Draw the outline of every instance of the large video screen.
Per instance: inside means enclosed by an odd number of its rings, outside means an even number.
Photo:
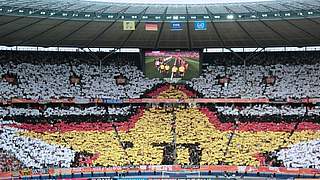
[[[145,51],[145,73],[147,77],[152,78],[181,78],[187,80],[199,76],[200,66],[200,53],[197,51]]]

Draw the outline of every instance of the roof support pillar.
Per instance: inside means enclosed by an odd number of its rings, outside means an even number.
[[[168,9],[168,7],[166,7],[166,8],[162,16],[163,16],[163,19],[161,23],[159,33],[158,33],[156,41],[154,45],[154,49],[158,49],[159,47],[159,43],[160,39],[163,29],[165,23],[164,19]]]
[[[186,16],[187,20],[187,30],[188,44],[188,48],[191,50],[193,46],[192,45],[192,39],[190,34],[190,30],[189,17],[188,7],[186,4],[186,10],[187,18]]]

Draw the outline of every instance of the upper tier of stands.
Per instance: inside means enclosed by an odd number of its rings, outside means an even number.
[[[55,54],[51,57],[50,54],[38,54],[34,53],[34,56],[23,53],[15,54],[8,53],[0,56],[0,75],[12,74],[17,79],[15,85],[4,80],[0,80],[0,99],[20,98],[33,99],[68,98],[76,97],[91,98],[138,98],[143,94],[145,90],[150,89],[161,81],[157,79],[148,79],[144,77],[143,72],[139,70],[137,66],[131,65],[134,61],[128,57],[116,57],[116,60],[108,59],[108,63],[104,62],[100,68],[99,61],[94,61],[93,57],[87,57],[89,62],[84,61],[85,57],[78,57],[71,54]],[[124,75],[127,81],[126,85],[117,85],[115,78],[119,75]],[[75,84],[70,82],[70,77],[75,77],[81,81]],[[55,62],[54,58],[57,58]]]
[[[0,74],[3,78],[0,82],[0,99],[22,98],[31,99],[42,99],[83,97],[84,98],[116,98],[120,99],[129,98],[139,98],[143,95],[145,91],[151,89],[162,82],[160,79],[147,79],[139,68],[139,56],[124,54],[113,56],[102,62],[102,66],[100,66],[99,61],[95,59],[93,55],[72,53],[49,53],[3,52],[0,56]],[[285,52],[281,53],[262,53],[255,59],[246,58],[251,54],[239,54],[247,59],[245,63],[238,59],[235,55],[229,54],[204,54],[204,68],[203,72],[199,78],[195,78],[186,82],[189,86],[207,98],[232,98],[236,97],[247,98],[266,98],[275,99],[320,97],[320,63],[318,63],[320,56],[317,52]],[[117,85],[116,78],[120,75],[126,80],[125,85]],[[10,83],[3,79],[6,75],[15,79]],[[79,80],[75,83],[70,82],[70,77],[75,77]],[[269,77],[270,82],[267,82]]]
[[[230,97],[253,98],[269,98],[273,99],[294,98],[320,97],[320,86],[319,82],[320,76],[320,64],[310,65],[280,65],[264,66],[253,65],[245,66],[234,66],[230,67],[216,66],[209,66],[200,77],[195,79],[188,83],[191,87],[200,92],[206,97],[211,98]],[[264,84],[262,80],[264,77],[269,75],[269,73],[276,77],[275,84],[271,85]],[[225,74],[230,74],[230,82],[224,85],[219,84],[217,77],[227,75]]]
[[[206,60],[209,65],[204,69],[200,77],[187,82],[190,86],[204,95],[204,97],[211,98],[230,98],[234,97],[249,98],[265,98],[276,99],[297,98],[320,97],[320,74],[319,53],[306,52],[294,53],[263,53],[255,59],[251,59],[246,62],[239,60],[236,56],[231,54],[222,56],[218,54],[210,55],[205,56]],[[247,57],[251,54],[244,54],[243,58]],[[266,78],[271,78],[270,82],[265,81]],[[225,77],[226,81],[220,81]]]

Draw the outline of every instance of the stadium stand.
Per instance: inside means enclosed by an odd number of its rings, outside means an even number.
[[[259,104],[261,105],[247,106],[219,106],[211,107],[212,111],[218,111],[220,120],[224,122],[229,122],[227,121],[233,122],[236,120],[242,122],[252,122],[256,121],[263,122],[277,121],[298,122],[302,121],[307,122],[318,122],[319,114],[319,106],[298,106],[294,107],[286,105],[274,106],[276,105]]]
[[[157,79],[148,79],[144,78],[143,73],[134,66],[128,65],[123,66],[111,65],[106,65],[102,67],[102,73],[98,65],[81,63],[77,65],[72,65],[64,63],[60,64],[49,64],[39,63],[42,56],[31,59],[26,62],[16,63],[15,60],[27,58],[23,56],[18,56],[4,61],[9,63],[2,63],[0,69],[1,75],[15,74],[18,85],[5,81],[1,81],[1,99],[20,98],[33,99],[70,98],[74,97],[83,98],[138,98],[142,96],[146,90],[150,89],[162,82]],[[292,64],[276,64],[267,66],[257,65],[208,66],[200,78],[196,78],[187,82],[188,85],[208,98],[232,97],[253,98],[262,98],[266,97],[272,99],[300,98],[315,97],[319,96],[319,87],[317,81],[319,78],[319,64],[298,64],[296,65]],[[126,86],[117,86],[114,77],[122,73],[125,75],[129,82]],[[74,74],[78,74],[82,76],[79,84],[74,84],[70,83],[70,79]],[[270,84],[264,83],[263,78],[269,76],[275,77],[274,84]],[[223,84],[219,83],[219,77],[223,77],[227,74],[231,80]],[[186,89],[187,95],[195,96]],[[279,62],[286,63],[286,59]],[[317,59],[308,62],[314,63]],[[38,62],[33,64],[27,62]]]
[[[233,0],[226,2],[210,2],[203,0],[196,2],[183,1],[158,4],[150,1],[141,4],[126,0],[107,2],[92,0],[0,0],[0,179],[175,179],[180,178],[189,179],[269,179],[320,178],[320,8],[320,0],[255,0]]]
[[[163,105],[157,105],[153,108],[143,105],[120,104],[116,105],[67,105],[35,104],[33,105],[5,105],[0,107],[2,161],[6,162],[9,158],[11,165],[2,167],[5,169],[63,167],[96,166],[156,165],[221,165],[253,166],[270,165],[275,166],[309,168],[319,168],[319,161],[315,158],[307,159],[308,156],[316,157],[320,154],[317,150],[320,126],[318,120],[320,114],[319,107],[315,105],[277,105],[268,104],[238,105],[234,104],[224,105],[204,105],[200,108],[187,105],[181,105],[174,107]],[[3,78],[1,91],[6,93],[1,98],[8,99],[15,97],[42,99],[68,97],[101,98],[127,98],[144,97],[164,99],[182,99],[195,98],[200,96],[209,97],[225,97],[232,98],[243,90],[253,98],[263,97],[274,98],[286,97],[303,98],[302,94],[309,93],[308,97],[317,97],[317,65],[297,64],[266,66],[253,64],[246,66],[209,66],[201,77],[187,82],[188,86],[181,84],[161,84],[160,80],[149,80],[143,77],[142,73],[135,66],[110,64],[104,65],[101,80],[98,66],[83,62],[71,66],[64,63],[39,63],[37,58],[32,60],[35,62],[1,63],[2,73],[17,79],[14,84]],[[270,70],[272,75],[277,77],[276,82],[265,86],[264,91],[258,88],[254,90],[245,88],[247,83],[253,82],[260,88],[263,77],[270,75]],[[129,80],[129,84],[125,85],[116,84],[114,76],[124,71],[124,75]],[[226,86],[219,84],[218,76],[222,77],[227,74],[231,76]],[[72,84],[68,78],[68,76],[81,77],[79,84]],[[67,93],[61,91],[63,85],[69,89]],[[307,82],[309,88],[303,89],[304,85],[298,83]],[[249,74],[247,80],[243,82],[245,73]],[[310,82],[314,82],[314,89],[310,88]],[[101,86],[93,86],[96,82],[100,82]],[[307,149],[307,156],[301,155]],[[289,87],[293,86],[285,91],[282,87]],[[199,95],[193,88],[200,91]],[[126,88],[132,90],[129,94]]]
[[[174,154],[173,145],[177,146],[177,163],[184,165],[262,165],[257,153],[264,154],[280,150],[275,157],[287,167],[318,167],[317,161],[312,161],[309,166],[305,161],[290,160],[288,155],[284,159],[285,148],[294,148],[296,143],[302,141],[313,144],[311,140],[316,140],[319,136],[320,125],[310,122],[302,122],[297,125],[293,122],[280,121],[276,122],[262,122],[258,120],[254,122],[222,122],[217,114],[207,108],[194,108],[178,107],[174,109],[166,108],[156,108],[141,110],[127,120],[120,122],[107,121],[103,122],[87,122],[81,121],[75,123],[65,120],[51,124],[42,120],[42,124],[27,121],[18,123],[14,122],[2,128],[2,138],[7,151],[13,152],[9,146],[17,146],[16,152],[27,144],[40,143],[39,147],[45,147],[49,149],[44,152],[40,149],[27,157],[29,164],[23,161],[26,155],[17,158],[27,167],[46,167],[53,165],[64,167],[70,167],[75,161],[75,152],[89,153],[96,156],[89,164],[107,166],[153,164],[173,164]],[[50,149],[60,149],[66,147],[63,151],[74,152],[67,155],[69,159],[60,155],[52,160],[38,164],[37,153],[48,153],[54,155]],[[315,150],[309,153],[320,153]],[[24,153],[28,155],[28,148]],[[288,163],[294,161],[296,165]],[[77,117],[82,118],[80,113]],[[64,163],[57,164],[60,161]]]
[[[15,158],[15,156],[9,153],[8,153],[2,149],[0,151],[0,168],[2,172],[5,171],[12,171],[10,170],[16,171],[20,170],[23,167],[20,161]]]
[[[22,98],[29,99],[74,98],[72,97],[83,98],[138,98],[143,95],[144,91],[151,88],[162,81],[155,79],[146,79],[143,74],[136,66],[130,65],[124,65],[122,66],[118,63],[110,63],[101,67],[98,65],[80,63],[82,64],[72,64],[72,62],[76,63],[72,56],[59,57],[62,61],[62,63],[55,62],[55,64],[49,63],[53,59],[49,59],[48,62],[43,59],[45,55],[37,56],[27,59],[29,56],[22,54],[23,55],[9,56],[11,55],[1,57],[8,63],[2,63],[0,66],[0,73],[3,75],[9,72],[17,77],[18,84],[13,84],[6,81],[1,81],[0,99]],[[128,79],[129,83],[123,86],[118,86],[116,83],[115,77],[122,74]],[[78,84],[70,83],[70,77],[79,75],[79,80]],[[121,64],[129,61],[121,59]],[[18,63],[22,59],[26,59],[24,62]]]
[[[320,146],[319,148],[320,143],[319,140],[315,140],[307,142],[302,142],[291,147],[287,149],[283,149],[281,150],[277,153],[278,159],[283,161],[285,166],[287,167],[304,168],[315,168],[319,169],[319,152]]]
[[[23,166],[27,167],[42,168],[50,166],[48,165],[53,165],[63,167],[70,167],[70,163],[74,160],[74,151],[55,145],[50,145],[45,143],[40,140],[32,139],[26,137],[18,136],[19,130],[15,128],[6,127],[2,128],[1,139],[1,148],[6,151],[14,155],[17,159],[23,163]]]
[[[219,55],[215,56],[215,54],[207,57],[211,59],[210,64],[199,78],[195,78],[187,83],[193,88],[201,93],[208,98],[232,97],[253,98],[264,98],[277,99],[296,98],[319,97],[319,87],[318,83],[320,66],[317,61],[319,58],[319,53],[310,53],[310,57],[305,53],[289,53],[287,54],[271,53],[254,61],[252,60],[245,65],[240,60],[235,60],[236,56],[234,55],[226,55],[223,62],[218,62]],[[228,81],[221,82],[222,79],[227,76],[228,77]],[[265,82],[269,77],[272,83]],[[244,57],[249,56],[244,53]]]
[[[242,66],[232,66],[227,68],[223,66],[209,66],[204,74],[199,79],[195,79],[188,83],[191,87],[200,92],[206,97],[210,98],[231,97],[254,98],[286,99],[287,98],[296,98],[319,97],[319,89],[318,80],[320,76],[319,72],[320,66],[319,64],[311,65],[284,65],[279,64],[271,66],[260,66],[256,65]],[[276,77],[275,84],[271,85],[267,85],[262,82],[263,78],[269,75],[270,71],[272,75]],[[219,84],[217,77],[222,76],[226,74],[230,74],[230,82],[223,85]]]
[[[22,116],[26,117],[33,116],[42,116],[46,117],[59,116],[57,117],[66,116],[70,116],[75,115],[79,116],[96,115],[96,116],[100,115],[100,116],[108,114],[109,115],[129,115],[133,111],[132,106],[114,107],[116,106],[110,107],[95,106],[86,108],[87,107],[76,107],[72,106],[70,107],[63,107],[65,108],[57,107],[49,107],[45,109],[39,108],[26,108],[4,107],[0,107],[0,117],[13,117]]]

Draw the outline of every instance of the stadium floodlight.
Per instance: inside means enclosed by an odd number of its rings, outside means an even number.
[[[211,17],[207,16],[202,17],[205,19],[209,19]]]
[[[156,16],[155,19],[157,19],[157,20],[162,18],[160,16]]]
[[[217,15],[213,17],[216,19],[220,19],[222,17]]]
[[[85,14],[85,17],[90,17],[90,14]]]
[[[303,16],[303,13],[301,12],[297,14],[300,16]]]
[[[67,13],[63,13],[62,16],[67,16],[68,14]]]
[[[312,15],[314,13],[310,11],[309,10],[308,15]]]
[[[242,18],[242,15],[238,15],[238,18]]]
[[[189,17],[192,19],[196,19],[198,17],[194,16]]]
[[[55,15],[55,12],[51,12],[50,15],[51,16]]]
[[[2,8],[0,8],[0,11],[2,11]]]
[[[230,15],[232,14],[228,15],[227,14],[227,19],[231,20],[234,19],[234,15]]]
[[[262,17],[267,17],[269,15],[267,14],[262,14]]]
[[[148,19],[148,16],[142,16],[142,19]]]
[[[281,16],[279,15],[281,14],[277,13],[273,15],[276,17]]]
[[[42,15],[45,15],[47,13],[43,11],[39,13]]]
[[[257,18],[256,15],[251,15],[251,18]]]
[[[291,16],[291,14],[289,13],[285,13],[285,16]]]
[[[23,10],[19,10],[19,13],[23,13],[25,11]]]
[[[6,10],[9,12],[10,12],[14,11],[11,9]]]
[[[110,19],[114,17],[113,15],[108,15],[108,19],[109,17]]]

